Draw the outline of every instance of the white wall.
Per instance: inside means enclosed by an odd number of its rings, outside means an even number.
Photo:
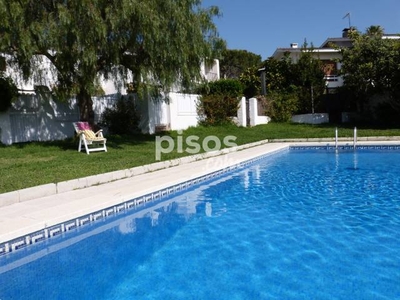
[[[0,142],[7,145],[20,142],[60,140],[74,136],[74,129],[72,123],[79,120],[79,110],[75,99],[71,99],[68,103],[62,103],[54,101],[49,93],[44,95],[24,95],[20,97],[6,113],[0,113]],[[195,94],[169,93],[167,96],[169,101],[149,99],[147,100],[137,100],[141,116],[139,127],[143,133],[152,134],[156,133],[156,128],[161,126],[169,130],[184,130],[192,126],[198,126],[199,118],[197,111],[197,106],[200,96]],[[120,94],[115,94],[102,97],[93,97],[93,107],[95,114],[95,123],[99,122],[101,115],[106,108],[111,108],[121,96]],[[270,118],[266,116],[258,116],[257,105],[257,99],[253,98],[249,100],[250,106],[250,126],[269,123]],[[243,97],[240,102],[238,113],[237,122],[238,126],[246,126],[246,99]]]
[[[5,57],[7,66],[5,72],[6,76],[9,76],[20,90],[35,94],[34,93],[34,87],[39,85],[42,86],[47,86],[50,90],[55,84],[56,80],[55,71],[52,67],[52,64],[48,58],[42,55],[37,55],[32,58],[32,62],[36,67],[31,76],[29,80],[23,80],[22,74],[14,69],[12,66],[11,57],[8,55],[2,55]]]
[[[258,100],[255,98],[250,98],[249,101],[249,106],[250,122],[250,126],[254,126],[262,124],[266,124],[270,122],[271,120],[271,118],[267,116],[259,116],[258,113]]]
[[[296,115],[292,116],[292,122],[296,123],[313,124],[317,124],[328,123],[329,121],[329,114],[327,113],[317,113],[313,114],[306,114]]]
[[[237,122],[236,122],[238,126],[242,126],[246,127],[247,125],[247,117],[246,102],[246,98],[244,97],[242,97],[239,103],[239,105],[237,113]]]
[[[8,113],[4,112],[5,113],[0,112],[0,143],[2,143],[6,145],[8,145],[12,144],[12,139],[13,141],[11,127],[10,116]]]
[[[7,145],[14,143],[33,141],[41,141],[58,140],[73,136],[74,130],[72,122],[79,120],[79,114],[75,99],[73,99],[67,103],[61,103],[53,101],[49,93],[44,95],[24,95],[19,97],[18,101],[16,101],[8,111],[0,114],[0,142]]]
[[[199,95],[193,94],[185,94],[173,92],[163,95],[163,99],[156,99],[138,100],[137,102],[140,111],[141,119],[139,127],[143,134],[153,134],[157,132],[157,128],[164,128],[168,130],[183,130],[189,127],[198,125],[199,119],[197,112],[197,106]]]
[[[7,112],[0,113],[0,142],[7,145],[20,142],[60,140],[74,136],[75,132],[72,123],[79,120],[79,110],[75,99],[72,99],[67,102],[59,102],[53,100],[49,92],[44,94],[40,94],[20,95],[18,99]],[[112,107],[120,96],[119,94],[102,97],[93,97],[93,107],[95,114],[95,122],[99,121],[101,115],[107,107]]]
[[[212,65],[208,65],[204,62],[203,61],[200,67],[200,68],[202,76],[208,81],[215,81],[220,79],[220,72],[219,61],[218,59],[214,59]]]
[[[93,97],[92,98],[93,102],[94,118],[94,122],[96,123],[100,122],[101,115],[102,115],[106,108],[113,108],[117,101],[121,98],[121,94],[117,93],[113,94],[109,94],[105,96]],[[79,115],[78,118],[79,120]]]
[[[190,94],[170,93],[169,96],[170,120],[170,126],[171,130],[182,130],[186,129],[191,126],[197,126],[199,121],[197,110],[198,101],[200,96],[195,94]]]
[[[148,99],[148,121],[146,125],[143,121],[145,128],[141,128],[142,132],[145,133],[154,134],[156,131],[156,127],[162,127],[166,129],[170,129],[170,117],[169,104],[162,99]]]

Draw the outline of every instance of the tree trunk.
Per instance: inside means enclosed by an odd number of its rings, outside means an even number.
[[[89,124],[94,125],[94,119],[93,102],[91,96],[86,90],[82,89],[81,89],[79,93],[77,94],[77,98],[80,116],[80,120],[83,121],[89,122]]]

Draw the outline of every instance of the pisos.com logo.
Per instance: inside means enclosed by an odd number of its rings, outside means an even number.
[[[160,161],[162,156],[160,155],[170,153],[176,150],[178,153],[182,153],[197,154],[204,151],[204,152],[217,151],[222,149],[222,146],[229,147],[236,147],[237,145],[235,142],[237,138],[236,136],[229,135],[222,138],[212,135],[207,136],[201,140],[199,136],[194,135],[190,135],[185,137],[182,135],[182,131],[177,131],[178,135],[175,141],[172,137],[168,136],[156,136],[155,145],[155,160]]]

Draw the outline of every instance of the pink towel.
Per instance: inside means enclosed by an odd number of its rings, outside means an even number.
[[[88,122],[77,122],[77,126],[78,130],[91,130],[90,125],[89,126]]]

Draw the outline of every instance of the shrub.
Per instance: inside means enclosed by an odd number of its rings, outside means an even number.
[[[400,112],[399,110],[399,106],[397,105],[391,105],[391,103],[386,102],[378,104],[375,108],[375,111],[374,122],[379,124],[380,125],[388,126],[393,127],[399,127],[400,125],[399,117],[398,117]]]
[[[200,97],[200,103],[198,108],[199,114],[205,116],[205,119],[200,122],[203,125],[221,125],[225,124],[232,123],[232,117],[236,115],[239,101],[238,98],[231,97],[220,95],[208,95]]]
[[[293,93],[270,93],[266,98],[266,113],[273,121],[280,122],[289,122],[293,114],[297,111],[298,107],[298,100],[297,95],[294,91]]]
[[[261,91],[261,80],[257,73],[257,68],[253,67],[254,68],[249,68],[244,72],[241,74],[239,79],[243,86],[244,86],[243,91],[244,96],[248,99],[257,96],[255,95],[260,95]]]
[[[102,115],[102,120],[101,125],[107,127],[111,133],[118,134],[128,134],[137,132],[140,118],[136,108],[135,100],[133,96],[127,97],[121,97],[117,102],[113,108],[107,108]]]
[[[239,80],[233,79],[224,79],[208,83],[199,88],[199,92],[201,95],[198,107],[199,114],[205,117],[200,123],[204,125],[219,125],[228,123],[232,123],[232,117],[236,116],[239,102],[239,97],[243,95],[243,87]]]
[[[13,82],[11,78],[5,77],[1,74],[0,75],[0,112],[3,112],[8,110],[11,106],[12,102],[16,100],[18,96],[18,90],[16,86]]]

